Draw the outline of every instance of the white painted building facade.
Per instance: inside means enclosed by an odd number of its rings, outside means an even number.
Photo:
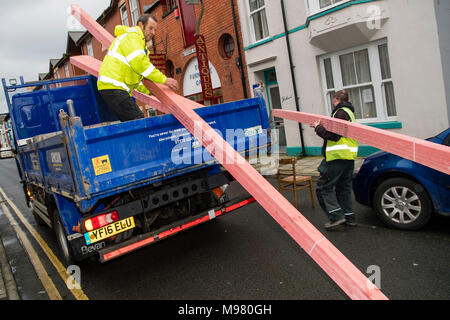
[[[420,138],[428,138],[449,127],[450,111],[450,31],[450,1],[445,0],[238,0],[240,17],[250,85],[264,82],[264,92],[269,109],[278,108],[295,111],[298,105],[300,111],[329,116],[331,112],[331,97],[334,92],[343,89],[349,91],[358,122]],[[281,138],[281,143],[286,143],[288,155],[301,153],[301,137],[298,122],[274,120],[284,122],[285,140]],[[303,139],[307,155],[319,155],[322,142],[308,125],[303,125]],[[365,155],[374,151],[372,147],[362,146],[360,154]],[[285,29],[289,38],[292,66],[290,61]],[[295,98],[294,82],[297,90],[298,104]],[[283,3],[286,25],[283,19]],[[291,74],[292,67],[294,79]]]

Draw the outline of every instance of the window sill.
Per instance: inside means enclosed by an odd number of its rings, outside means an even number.
[[[243,50],[247,50],[261,45],[272,41],[274,40],[274,37],[269,37],[259,40],[256,42],[244,48],[246,49]]]
[[[377,128],[382,129],[401,129],[402,127],[402,122],[394,121],[391,121],[387,122],[369,123],[361,123],[368,126]]]
[[[162,19],[163,19],[169,15],[177,9],[178,7],[177,6],[173,8],[173,9],[162,15]]]
[[[308,12],[307,21],[309,22],[312,20],[319,18],[323,16],[346,8],[350,6],[355,5],[377,1],[379,0],[349,0],[341,2],[340,2],[330,6],[320,9],[311,10]]]

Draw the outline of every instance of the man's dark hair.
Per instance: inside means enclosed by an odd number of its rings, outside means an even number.
[[[349,98],[348,93],[346,90],[339,90],[341,91],[336,92],[334,96],[338,101],[343,102],[348,102]]]
[[[140,21],[143,25],[144,27],[144,29],[147,24],[149,19],[151,18],[152,19],[156,22],[158,22],[156,18],[151,14],[144,14],[140,16],[136,24],[137,25],[138,25]]]

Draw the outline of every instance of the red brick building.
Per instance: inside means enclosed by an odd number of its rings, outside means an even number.
[[[113,34],[116,25],[136,25],[137,18],[144,13],[150,13],[158,19],[158,28],[153,43],[148,43],[149,51],[154,54],[166,54],[166,75],[174,78],[179,82],[180,88],[178,93],[203,104],[214,104],[243,99],[250,96],[248,80],[246,71],[239,17],[236,0],[204,0],[204,12],[200,27],[200,33],[205,37],[214,94],[214,98],[211,102],[203,100],[202,90],[195,49],[194,38],[196,23],[201,11],[201,5],[188,5],[185,0],[111,0],[110,6],[96,20]],[[51,78],[60,78],[84,74],[85,73],[70,64],[69,57],[78,54],[90,55],[102,61],[108,49],[104,47],[87,32],[82,34],[70,32],[68,37],[67,52],[50,70]]]

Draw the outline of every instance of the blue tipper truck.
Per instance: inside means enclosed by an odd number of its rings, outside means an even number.
[[[61,256],[67,264],[97,256],[102,263],[233,211],[254,201],[248,194],[233,199],[228,195],[227,187],[234,179],[171,114],[157,116],[126,122],[119,122],[98,94],[95,78],[90,75],[65,79],[26,83],[10,85],[3,79],[3,85],[12,122],[14,137],[14,152],[26,200],[37,222],[53,227],[61,252]],[[201,108],[194,110],[242,154],[250,155],[270,145],[268,115],[264,100],[260,97]],[[24,92],[17,92],[24,88],[31,88]]]

